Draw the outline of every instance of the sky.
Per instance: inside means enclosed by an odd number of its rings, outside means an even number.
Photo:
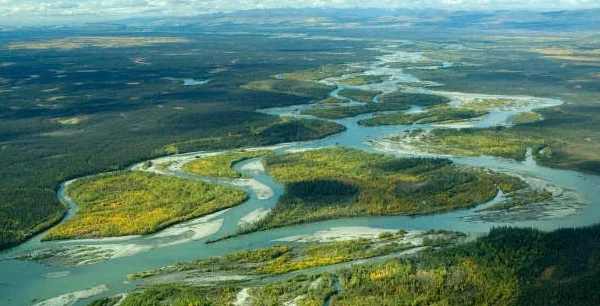
[[[287,8],[323,7],[332,8],[437,8],[455,10],[529,9],[544,10],[578,9],[595,8],[600,7],[600,0],[371,0],[367,1],[361,0],[0,0],[0,24],[11,23],[37,23],[64,21],[95,21],[144,16],[182,16],[252,9]]]

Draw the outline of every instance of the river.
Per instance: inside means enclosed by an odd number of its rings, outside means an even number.
[[[266,173],[249,166],[256,163],[260,158],[247,160],[234,165],[235,169],[245,173],[255,180],[242,182],[193,176],[174,169],[166,170],[169,174],[195,179],[207,180],[220,184],[237,186],[247,191],[250,197],[245,203],[225,211],[172,227],[153,235],[116,239],[55,242],[40,242],[41,234],[21,245],[1,253],[0,272],[0,305],[31,305],[54,297],[95,287],[98,293],[95,297],[112,295],[132,290],[137,285],[126,278],[126,274],[148,270],[182,261],[186,261],[220,255],[244,249],[253,249],[275,244],[274,240],[291,236],[309,234],[337,227],[360,226],[388,229],[427,230],[451,230],[469,233],[485,233],[492,227],[508,225],[552,230],[556,228],[592,225],[600,221],[600,177],[571,171],[554,169],[538,166],[530,157],[524,162],[482,156],[478,157],[451,157],[456,163],[485,167],[519,175],[534,182],[548,184],[581,197],[582,205],[570,207],[548,207],[548,212],[541,211],[530,215],[509,215],[495,220],[478,218],[478,208],[424,216],[395,216],[354,218],[324,221],[258,232],[205,245],[206,240],[217,238],[235,232],[241,219],[252,213],[263,212],[273,207],[285,189]],[[373,141],[398,132],[418,128],[427,130],[441,127],[432,125],[366,127],[358,125],[357,121],[373,115],[361,115],[334,121],[346,126],[346,131],[320,140],[269,147],[279,154],[290,152],[338,145],[373,152],[382,152],[399,156],[419,155],[419,152],[398,152],[373,145]],[[39,249],[67,251],[77,255],[72,246],[99,246],[108,256],[106,260],[94,264],[67,266],[12,259],[16,255]],[[411,55],[382,48],[382,55],[375,62],[364,64],[370,74],[391,75],[390,80],[382,83],[357,86],[343,86],[347,88],[372,89],[387,92],[403,88],[402,83],[421,81],[399,69],[385,68],[390,59]],[[524,100],[521,107],[496,110],[472,124],[476,127],[487,127],[505,124],[509,117],[517,113],[560,104],[558,100],[525,97],[501,96]],[[410,88],[415,91],[446,96],[456,101],[490,96],[435,91],[435,87]],[[298,111],[312,106],[304,105],[261,110],[264,114],[301,116]],[[44,305],[66,305],[65,301],[83,305],[90,300],[77,300],[78,296],[87,297],[81,292],[49,301]],[[69,217],[76,213],[76,206],[64,193],[65,182],[59,191],[59,197],[69,205]],[[165,158],[174,161],[189,160],[204,152],[194,152]],[[340,85],[335,78],[323,81]],[[339,88],[330,94],[339,98]],[[440,68],[449,67],[450,63],[443,63]],[[131,169],[141,170],[139,163]],[[351,100],[351,104],[361,104]]]

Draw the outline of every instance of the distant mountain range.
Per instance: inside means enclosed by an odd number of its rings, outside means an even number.
[[[454,11],[431,9],[422,10],[400,9],[393,10],[375,9],[273,9],[269,10],[251,10],[222,14],[213,14],[191,17],[171,18],[144,18],[123,20],[119,23],[134,27],[157,26],[189,26],[261,24],[271,24],[296,26],[301,25],[308,27],[335,27],[359,24],[366,27],[399,26],[414,27],[435,25],[443,27],[492,29],[497,28],[531,29],[536,30],[600,30],[600,9],[543,12],[533,11]]]
[[[94,28],[112,30],[121,30],[125,28],[182,28],[216,26],[234,26],[243,25],[266,26],[270,25],[313,28],[365,27],[432,27],[478,29],[512,29],[550,31],[593,31],[600,30],[600,9],[549,11],[550,12],[501,10],[495,11],[454,11],[435,9],[414,10],[410,9],[312,9],[284,9],[250,10],[227,13],[209,14],[190,17],[156,17],[133,18],[101,23],[91,23],[68,26],[79,28]],[[3,29],[13,29],[13,27]]]

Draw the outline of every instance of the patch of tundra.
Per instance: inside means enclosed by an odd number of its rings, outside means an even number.
[[[33,306],[66,306],[75,304],[78,301],[82,299],[86,299],[99,294],[103,292],[108,290],[107,286],[103,285],[93,287],[86,289],[65,294],[49,299],[43,301],[32,305]]]

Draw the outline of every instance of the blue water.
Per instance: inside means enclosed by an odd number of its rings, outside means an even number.
[[[504,224],[492,222],[468,222],[463,217],[474,214],[474,209],[424,216],[398,216],[354,218],[324,221],[258,232],[210,244],[204,244],[208,240],[235,232],[240,218],[259,208],[267,209],[274,206],[279,196],[283,194],[283,187],[265,173],[251,174],[251,177],[272,188],[276,196],[265,200],[259,200],[250,188],[244,188],[250,196],[249,200],[216,218],[224,218],[223,225],[216,234],[194,241],[166,247],[158,247],[158,239],[143,237],[121,242],[106,242],[115,243],[150,245],[154,249],[127,257],[118,258],[91,265],[68,267],[51,266],[27,261],[18,261],[10,258],[28,250],[69,245],[69,243],[51,242],[40,242],[40,235],[19,246],[1,253],[0,268],[0,305],[27,305],[63,294],[99,285],[106,285],[109,290],[96,297],[111,295],[132,290],[138,283],[127,281],[126,274],[147,270],[171,264],[177,261],[186,261],[220,255],[238,250],[264,247],[273,244],[273,240],[294,235],[308,234],[340,226],[364,226],[389,229],[424,230],[435,229],[452,230],[471,233],[484,233],[493,227],[503,225],[534,227],[544,230],[551,230],[564,227],[593,225],[600,220],[600,177],[576,172],[540,167],[531,160],[520,162],[488,157],[470,157],[466,158],[451,158],[457,163],[499,169],[504,169],[530,176],[542,178],[560,185],[578,190],[590,201],[589,205],[577,215],[561,219],[541,221],[531,220]],[[362,115],[352,118],[347,118],[335,121],[346,126],[347,131],[319,140],[294,144],[275,150],[279,155],[290,149],[317,148],[337,145],[370,151],[376,150],[365,142],[401,131],[416,129],[431,129],[436,127],[429,125],[366,127],[358,125],[357,121],[372,115]],[[505,120],[516,111],[508,111],[491,114],[478,123],[478,127],[493,126]],[[300,117],[299,110],[313,107],[308,104],[260,111],[275,115],[291,115]],[[76,206],[65,197],[63,185],[58,196],[70,206],[70,216],[76,212]],[[53,279],[45,278],[44,273],[70,271],[69,276]],[[175,171],[176,175],[197,179],[208,179],[220,184],[229,184],[222,180],[198,177]],[[257,160],[253,159],[236,164],[234,168],[239,170],[246,164]],[[403,80],[418,81],[408,77],[398,78]],[[76,305],[86,304],[87,300],[81,300]],[[94,244],[94,242],[79,242],[76,244]],[[331,95],[337,97],[339,92],[335,90]],[[395,154],[402,157],[407,154]],[[189,83],[183,85],[199,85]]]

